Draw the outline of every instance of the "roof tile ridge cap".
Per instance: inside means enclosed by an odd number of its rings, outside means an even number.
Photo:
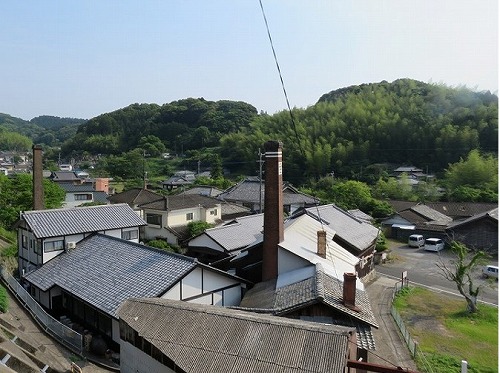
[[[316,298],[322,301],[323,300],[325,299],[324,280],[324,273],[322,265],[318,263],[317,262],[315,270],[315,274]]]

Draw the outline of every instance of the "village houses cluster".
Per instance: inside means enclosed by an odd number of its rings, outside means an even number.
[[[47,312],[81,337],[73,347],[90,350],[95,354],[106,354],[110,351],[121,372],[223,372],[228,371],[265,372],[345,372],[353,361],[367,361],[377,346],[372,331],[378,325],[364,286],[374,274],[377,241],[382,231],[399,239],[430,230],[437,238],[451,234],[493,250],[498,244],[498,235],[485,220],[499,221],[496,206],[460,205],[455,211],[450,204],[424,205],[394,202],[395,214],[376,227],[369,216],[358,210],[346,211],[333,204],[321,205],[317,199],[300,192],[282,179],[283,164],[281,142],[270,141],[265,144],[266,181],[249,177],[224,192],[211,187],[184,188],[192,177],[183,171],[163,184],[167,190],[183,186],[183,193],[165,196],[144,188],[111,194],[108,179],[90,179],[70,170],[53,172],[45,176],[58,183],[67,193],[62,209],[46,210],[43,205],[41,147],[33,147],[34,210],[22,212],[17,223],[19,250],[19,281],[32,298]],[[186,247],[186,256],[147,246],[143,243],[157,239]],[[187,223],[201,220],[215,226],[194,237],[187,237]],[[104,204],[86,207],[76,207],[90,201]]]

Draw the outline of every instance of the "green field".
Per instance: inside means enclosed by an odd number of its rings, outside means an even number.
[[[460,372],[460,362],[465,359],[469,364],[469,373],[485,373],[498,372],[498,308],[479,304],[479,310],[477,314],[470,315],[465,312],[466,306],[465,300],[460,298],[437,293],[421,288],[409,288],[409,290],[401,292],[395,300],[394,305],[400,314],[415,341],[419,343],[419,352],[417,356],[417,364],[420,371],[437,373]]]

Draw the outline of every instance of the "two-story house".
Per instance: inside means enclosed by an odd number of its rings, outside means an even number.
[[[199,195],[174,195],[172,196],[166,196],[156,201],[150,202],[140,206],[147,224],[144,230],[144,237],[146,240],[157,239],[164,239],[170,244],[177,245],[185,236],[187,225],[191,222],[200,221],[212,224],[216,224],[221,222],[221,202],[216,199]]]
[[[115,204],[76,208],[28,211],[22,212],[16,225],[18,233],[18,265],[20,277],[24,275],[46,263],[68,249],[74,248],[79,241],[93,233],[97,232],[139,243],[139,228],[147,224],[126,204]]]

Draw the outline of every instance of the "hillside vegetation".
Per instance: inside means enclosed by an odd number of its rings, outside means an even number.
[[[286,179],[316,177],[334,172],[336,176],[353,177],[368,165],[387,163],[416,165],[430,172],[438,172],[465,157],[473,148],[485,153],[498,153],[498,97],[489,93],[477,93],[464,88],[450,88],[439,85],[433,85],[407,79],[402,79],[391,83],[384,82],[350,87],[324,94],[316,105],[303,109],[293,109],[293,124],[289,112],[282,112],[272,116],[262,115],[255,119],[248,128],[221,138],[222,152],[225,159],[250,161],[256,159],[256,149],[268,139],[280,139],[284,142],[285,174]]]
[[[483,155],[498,158],[498,97],[488,92],[475,92],[464,87],[453,88],[406,79],[401,79],[390,83],[386,81],[347,87],[324,94],[315,105],[274,114],[258,113],[257,109],[248,103],[236,101],[208,101],[202,98],[188,98],[161,105],[155,104],[136,104],[80,122],[66,119],[64,127],[53,123],[54,117],[43,116],[20,124],[15,117],[0,116],[0,128],[25,134],[35,142],[50,146],[63,145],[55,152],[46,152],[47,157],[58,155],[65,159],[89,159],[89,155],[122,156],[132,151],[148,155],[150,149],[191,157],[194,161],[206,158],[215,159],[220,156],[223,167],[237,174],[256,175],[259,150],[268,139],[279,139],[284,145],[285,179],[297,185],[332,174],[337,178],[352,179],[375,183],[388,167],[413,164],[428,173],[441,177],[448,166],[466,158],[473,149]]]

